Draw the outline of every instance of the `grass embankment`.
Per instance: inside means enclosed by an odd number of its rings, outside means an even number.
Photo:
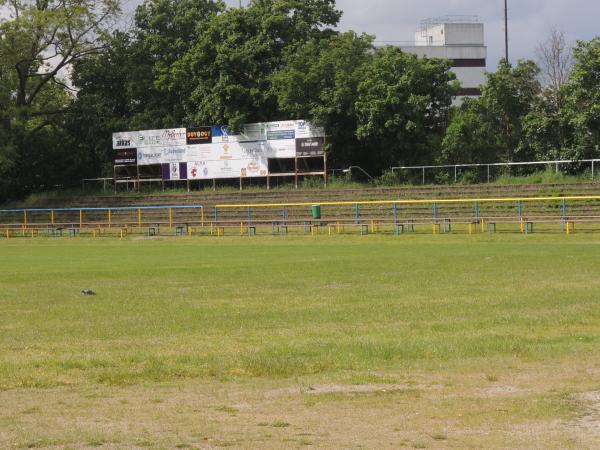
[[[567,191],[570,185],[578,183],[592,183],[591,174],[587,173],[580,175],[569,175],[549,169],[522,176],[500,175],[487,184],[484,179],[475,178],[469,171],[461,176],[456,183],[420,184],[420,178],[411,183],[402,178],[402,173],[386,172],[373,182],[359,182],[347,176],[333,176],[329,178],[327,190],[355,190],[373,188],[402,188],[406,189],[415,188],[436,188],[442,191],[448,186],[479,186],[483,188],[494,187],[532,185],[540,185],[540,192],[559,196],[561,192],[560,185],[564,185]],[[115,194],[111,186],[105,192],[96,185],[89,185],[86,189],[74,188],[33,193],[24,199],[5,203],[2,207],[32,207],[44,205],[48,202],[63,201],[67,203],[74,198],[94,198],[99,196]],[[157,196],[188,195],[187,191],[183,186],[175,187],[168,185],[164,191],[159,185],[143,185],[140,192],[134,190],[130,191],[119,190],[116,194],[125,198],[140,195]],[[317,177],[304,179],[296,190],[292,182],[287,182],[271,187],[270,192],[294,192],[311,191],[324,189],[322,179]],[[207,185],[200,189],[192,184],[192,193],[201,192],[211,194],[239,193],[239,184],[234,181],[222,181],[214,191],[212,186]],[[256,181],[248,180],[245,186],[243,193],[261,193],[266,192],[266,185],[262,180]],[[549,185],[548,191],[543,187]]]
[[[575,418],[585,405],[575,400],[575,393],[600,390],[600,321],[599,236],[497,236],[307,237],[206,240],[4,240],[0,249],[0,446],[80,446],[107,444],[126,447],[225,446],[254,447],[315,445],[323,447],[453,447],[570,446],[590,445],[594,437]],[[81,289],[96,290],[97,296],[82,296]]]

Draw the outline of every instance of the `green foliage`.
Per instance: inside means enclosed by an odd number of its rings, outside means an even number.
[[[361,67],[361,81],[358,87],[356,106],[358,121],[357,136],[361,141],[367,142],[371,151],[365,164],[368,168],[380,170],[393,164],[406,165],[429,161],[435,156],[439,148],[442,134],[447,123],[452,97],[458,91],[458,84],[453,82],[456,76],[449,70],[449,62],[433,59],[420,59],[413,55],[409,55],[394,47],[385,47],[376,51],[371,63]]]
[[[309,118],[326,130],[328,137],[328,157],[331,164],[340,167],[345,167],[363,161],[369,149],[356,139],[357,119],[355,105],[358,86],[361,79],[360,69],[371,60],[373,37],[364,34],[360,36],[353,32],[348,32],[325,39],[311,39],[297,49],[294,53],[287,56],[285,66],[278,71],[273,78],[273,91],[277,97],[279,108],[291,117],[300,118]]]
[[[399,173],[389,169],[386,170],[376,179],[375,184],[378,186],[394,186],[402,184],[402,179]]]
[[[251,3],[247,8],[232,8],[212,19],[197,42],[171,70],[169,87],[184,104],[186,121],[193,123],[227,123],[237,130],[242,123],[284,118],[278,111],[276,97],[271,87],[274,74],[283,66],[287,55],[292,55],[306,40],[323,38],[334,33],[329,27],[337,25],[341,13],[334,9],[335,0],[262,0]]]
[[[64,130],[64,115],[70,108],[73,98],[64,75],[81,59],[100,51],[99,37],[103,36],[118,12],[119,6],[116,0],[66,2],[57,0],[41,1],[0,1],[10,17],[0,20],[0,143],[0,196],[18,196],[35,186],[50,186],[63,182],[79,168],[79,156],[69,152],[69,137]]]
[[[600,154],[598,147],[600,146],[600,36],[588,42],[579,42],[574,50],[575,64],[572,71],[570,82],[567,86],[567,106],[571,119],[571,124],[574,129],[574,139],[578,154],[598,158]]]
[[[530,147],[523,145],[523,122],[532,109],[533,105],[541,91],[541,86],[538,80],[539,69],[533,61],[519,61],[515,68],[503,60],[495,73],[489,73],[480,99],[466,101],[455,115],[445,134],[441,154],[441,161],[451,163],[465,163],[507,161],[505,162],[529,160],[534,156],[526,150]]]

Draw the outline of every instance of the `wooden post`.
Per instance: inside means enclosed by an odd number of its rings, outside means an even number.
[[[54,225],[55,221],[55,212],[53,208],[51,211],[51,224]]]
[[[295,157],[295,170],[294,172],[295,186],[296,190],[298,187],[298,159],[299,158]]]
[[[327,155],[325,152],[323,157],[324,163],[324,187],[326,188],[328,183],[328,179],[327,162]]]

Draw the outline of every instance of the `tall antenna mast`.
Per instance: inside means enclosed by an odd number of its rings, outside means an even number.
[[[507,4],[508,0],[504,0],[504,8],[505,30],[505,55],[506,61],[508,64],[509,60],[509,50],[508,29],[508,6]]]

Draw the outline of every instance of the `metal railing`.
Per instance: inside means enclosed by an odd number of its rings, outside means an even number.
[[[470,164],[440,165],[410,166],[391,167],[393,173],[400,171],[415,171],[417,170],[422,172],[422,184],[425,184],[427,170],[454,169],[454,182],[458,182],[458,176],[461,169],[470,169],[487,168],[487,182],[491,182],[491,168],[502,167],[524,167],[539,166],[554,167],[558,174],[561,165],[574,164],[590,165],[591,171],[591,179],[595,181],[595,169],[596,163],[600,163],[600,159],[588,159],[584,160],[565,160],[543,161],[517,162],[506,163]]]

